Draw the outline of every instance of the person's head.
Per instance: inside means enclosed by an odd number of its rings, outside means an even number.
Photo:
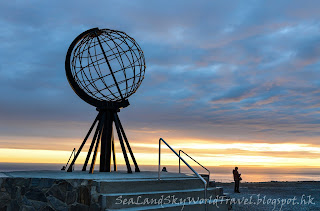
[[[235,167],[235,170],[238,170],[238,167]]]

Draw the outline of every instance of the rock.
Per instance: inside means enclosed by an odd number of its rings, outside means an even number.
[[[51,206],[54,210],[62,211],[66,211],[68,210],[67,205],[58,199],[52,196],[48,196],[47,198]]]
[[[1,206],[4,205],[8,204],[10,202],[11,198],[9,193],[5,192],[0,192],[0,204]]]
[[[97,193],[97,189],[96,186],[91,186],[91,194],[93,194]]]
[[[81,186],[87,186],[88,184],[88,180],[85,180],[81,181]]]
[[[21,195],[25,195],[27,188],[25,187],[21,187]]]
[[[23,205],[32,206],[32,203],[24,196],[22,196],[21,202]]]
[[[32,179],[18,178],[20,179],[16,179],[14,183],[15,183],[15,187],[16,186],[23,187],[21,186],[29,187],[30,181]]]
[[[5,184],[3,186],[7,188],[7,187],[11,187],[13,184],[13,179],[11,178],[6,178],[3,183]]]
[[[12,187],[15,187],[13,183],[13,179],[11,178],[7,178],[4,183],[3,187],[4,187],[6,192],[10,194],[11,194],[12,190]]]
[[[95,193],[97,194],[92,194],[91,192],[91,204],[94,203],[98,203],[99,201],[100,194]]]
[[[38,186],[40,182],[40,178],[32,178],[31,181],[30,187],[38,187]]]
[[[57,185],[52,186],[48,191],[46,194],[47,198],[49,196],[53,196],[61,201],[65,201],[66,196],[66,192],[64,192],[60,189],[59,185],[55,184]]]
[[[45,207],[39,210],[42,211],[56,211],[54,209],[49,206],[47,206]]]
[[[40,178],[42,179],[36,178],[27,179],[21,178],[0,178],[0,211],[53,211],[69,211],[68,210],[91,211],[100,210],[98,198],[99,194],[97,184],[92,181],[76,179],[72,180],[63,180]]]
[[[20,186],[16,186],[12,188],[11,197],[13,199],[17,199],[17,200],[21,198],[21,187]]]
[[[100,182],[94,181],[92,181],[91,188],[93,188],[94,187],[96,192],[100,192]]]
[[[70,205],[68,204],[72,204],[76,201],[77,197],[77,193],[74,191],[69,192],[71,191],[67,192],[66,198],[65,203],[66,201],[66,204]]]
[[[91,210],[89,208],[89,206],[81,204],[80,204],[76,203],[78,204],[72,205],[69,207],[69,211],[87,211]]]
[[[90,205],[91,197],[90,192],[88,188],[89,187],[84,186],[80,186],[78,192],[78,201],[77,199],[78,203],[80,203],[86,205]]]
[[[26,199],[37,201],[47,202],[47,200],[43,192],[36,188],[32,188],[24,195],[28,198]]]
[[[60,189],[61,190],[65,192],[74,190],[73,189],[73,187],[69,182],[65,181],[61,181],[61,183],[60,181],[58,185]]]
[[[39,201],[31,201],[32,206],[37,210],[41,209],[47,206],[47,203]]]
[[[79,179],[75,179],[70,181],[71,182],[73,187],[78,187],[81,182]]]
[[[65,202],[66,198],[66,193],[73,190],[73,186],[69,183],[65,181],[56,181],[57,184],[55,184],[50,188],[46,194],[46,196],[50,196],[51,195],[60,200],[64,202]]]
[[[14,201],[11,201],[10,206],[9,204],[8,210],[17,211],[15,210],[20,210],[20,207],[16,200],[12,200]]]
[[[99,205],[97,204],[92,204],[90,207],[90,211],[100,211],[101,209]]]
[[[46,179],[41,179],[38,186],[39,189],[47,189],[53,186],[53,185],[55,181],[55,179],[54,179],[44,178]]]
[[[2,205],[4,206],[0,205],[0,211],[7,211],[7,206],[6,206]]]
[[[20,210],[23,211],[37,211],[31,206],[23,205],[25,206],[22,206]]]

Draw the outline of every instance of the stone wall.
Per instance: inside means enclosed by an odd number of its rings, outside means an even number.
[[[45,211],[58,210],[65,211],[69,210],[73,211],[100,210],[99,195],[99,183],[91,180],[69,179],[68,180],[39,178],[0,178],[0,211]]]

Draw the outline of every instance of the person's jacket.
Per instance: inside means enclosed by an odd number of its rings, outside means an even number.
[[[234,169],[233,171],[234,181],[239,180],[240,180],[240,175],[238,171]]]

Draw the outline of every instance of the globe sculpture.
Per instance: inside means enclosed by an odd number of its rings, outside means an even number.
[[[111,154],[113,158],[114,171],[117,170],[113,131],[113,124],[114,122],[120,144],[126,164],[128,173],[132,172],[126,149],[127,148],[134,164],[136,173],[140,171],[118,115],[121,108],[126,108],[129,104],[128,98],[136,92],[144,78],[145,70],[145,60],[143,52],[136,41],[125,33],[117,30],[93,28],[82,33],[71,43],[66,56],[65,65],[66,75],[70,85],[78,96],[83,100],[91,105],[96,107],[98,114],[67,170],[71,172],[75,162],[94,128],[96,127],[82,170],[86,171],[87,166],[92,153],[92,160],[89,172],[93,173],[99,147],[100,145],[100,172],[111,172]]]

